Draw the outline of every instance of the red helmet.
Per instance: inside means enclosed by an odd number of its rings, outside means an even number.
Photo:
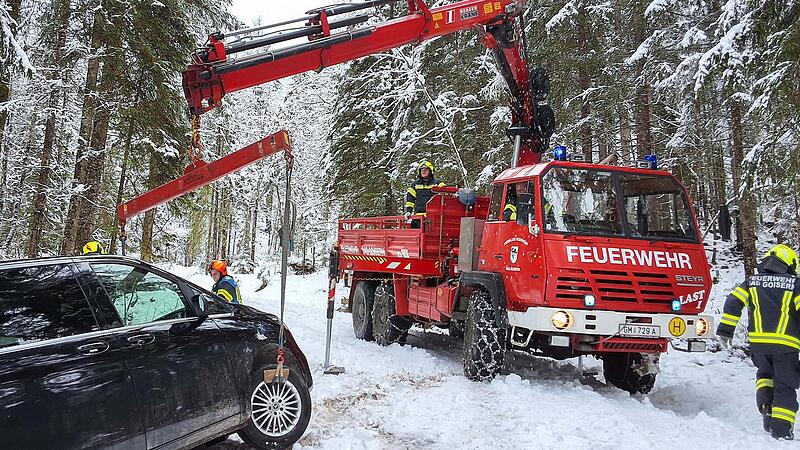
[[[223,260],[213,260],[209,265],[207,269],[207,272],[211,273],[211,270],[216,270],[220,272],[223,276],[227,276],[227,263]]]

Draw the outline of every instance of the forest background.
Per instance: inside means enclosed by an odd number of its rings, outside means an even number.
[[[717,245],[732,246],[750,273],[758,258],[755,242],[763,237],[797,246],[800,227],[800,0],[532,0],[527,2],[525,22],[530,63],[548,69],[553,87],[551,97],[559,125],[553,141],[596,162],[614,153],[618,164],[631,165],[651,152],[689,188],[713,260]],[[120,252],[115,205],[181,174],[188,162],[189,124],[179,78],[193,51],[213,31],[242,27],[223,0],[0,0],[0,257],[15,258],[78,253],[85,242],[99,239],[110,252]],[[505,87],[476,31],[466,31],[413,47],[409,46],[316,73],[300,75],[226,96],[222,107],[202,117],[205,159],[215,159],[283,128],[293,137],[296,159],[292,197],[298,209],[293,242],[296,257],[323,258],[334,238],[337,217],[399,214],[404,194],[422,158],[435,161],[437,177],[449,184],[474,187],[485,193],[492,179],[509,165],[511,145],[504,132],[510,118]],[[277,155],[181,199],[136,218],[127,225],[128,248],[145,260],[198,266],[213,258],[227,258],[243,273],[262,267],[277,256],[285,166]],[[370,11],[377,21],[406,13],[404,2]],[[719,223],[730,215],[734,230],[731,242],[721,240]]]

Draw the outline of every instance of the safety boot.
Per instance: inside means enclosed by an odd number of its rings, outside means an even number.
[[[771,434],[773,438],[780,440],[793,440],[794,436],[792,430],[792,424],[786,421],[778,419],[774,419],[771,423]]]

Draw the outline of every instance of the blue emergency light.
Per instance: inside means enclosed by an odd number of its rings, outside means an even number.
[[[671,305],[671,309],[676,312],[681,310],[681,305],[682,307],[681,301],[678,299],[676,299],[672,301]]]
[[[649,168],[652,170],[656,170],[657,169],[658,157],[654,154],[648,154],[650,155],[645,155],[643,159],[649,164]]]
[[[559,161],[566,161],[567,159],[567,150],[566,146],[560,145],[556,146],[555,146],[553,150],[553,154],[554,160]]]

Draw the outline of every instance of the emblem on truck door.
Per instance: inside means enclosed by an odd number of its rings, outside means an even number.
[[[510,260],[512,264],[516,264],[516,263],[518,259],[519,247],[517,246],[512,246],[510,250]]]

